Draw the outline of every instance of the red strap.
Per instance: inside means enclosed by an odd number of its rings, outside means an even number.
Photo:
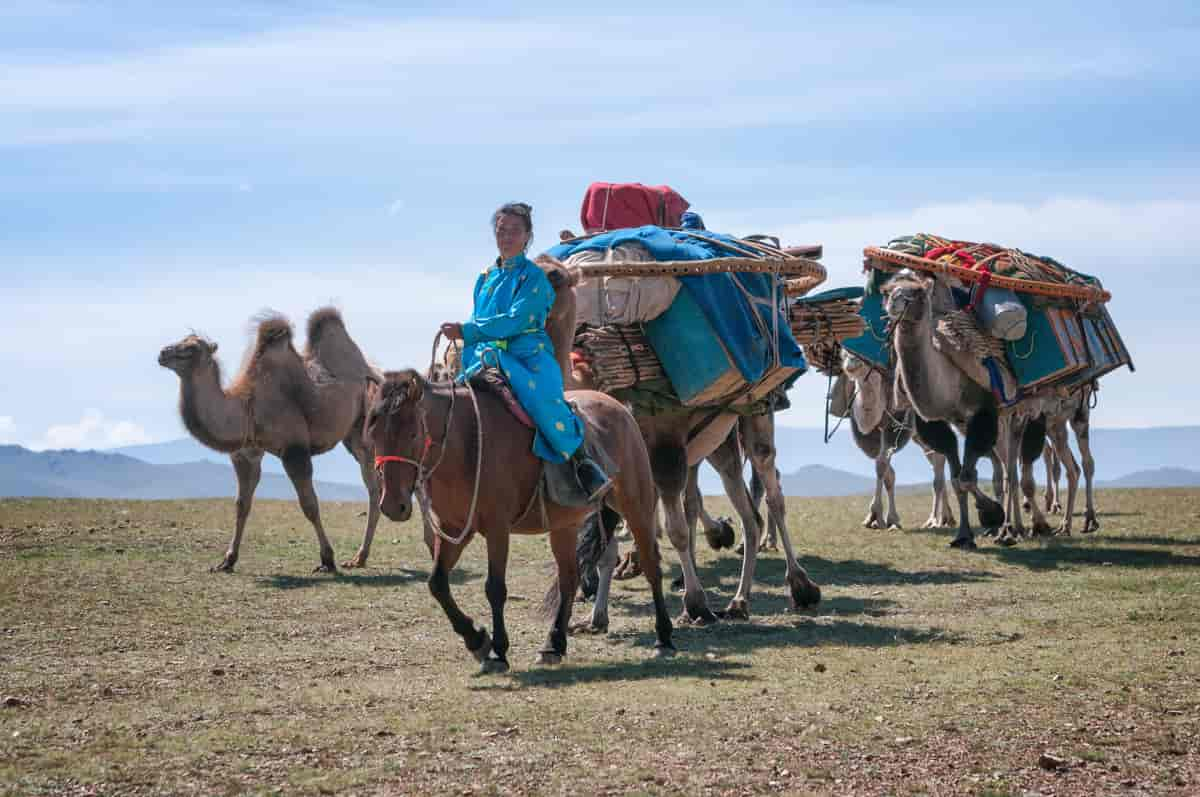
[[[991,284],[992,272],[989,265],[984,264],[979,281],[972,286],[970,301],[966,308],[967,311],[974,311],[983,295]]]
[[[426,436],[420,461],[396,455],[383,455],[375,457],[375,465],[376,469],[381,469],[387,462],[396,462],[413,465],[420,468],[433,443],[431,436]]]

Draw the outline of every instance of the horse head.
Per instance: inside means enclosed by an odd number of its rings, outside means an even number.
[[[433,444],[426,422],[426,409],[423,400],[431,384],[415,370],[385,372],[382,384],[367,383],[367,411],[363,434],[368,450],[375,450],[375,466],[381,486],[380,510],[390,520],[402,522],[408,520],[412,512],[412,498],[420,480],[427,477],[433,464],[428,456]]]

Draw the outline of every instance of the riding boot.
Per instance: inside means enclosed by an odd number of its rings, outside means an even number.
[[[575,468],[576,477],[587,496],[590,503],[599,501],[612,488],[612,481],[601,467],[587,455],[582,444],[570,458]]]

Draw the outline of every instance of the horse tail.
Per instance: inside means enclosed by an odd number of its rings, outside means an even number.
[[[621,516],[605,504],[599,512],[590,516],[578,534],[576,552],[580,586],[586,599],[595,596],[599,582],[597,564],[613,539],[616,530],[622,521]],[[550,584],[544,597],[541,610],[544,619],[548,620],[554,617],[559,608],[559,584],[557,574]]]

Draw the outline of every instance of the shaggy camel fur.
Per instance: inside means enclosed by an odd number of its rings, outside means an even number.
[[[296,490],[301,509],[315,531],[320,551],[320,564],[315,571],[336,572],[334,553],[322,526],[317,496],[312,483],[312,457],[329,451],[341,442],[356,459],[369,496],[369,513],[363,542],[355,557],[343,564],[347,567],[365,567],[379,516],[379,490],[373,466],[373,453],[363,445],[362,432],[366,381],[380,379],[348,334],[339,311],[328,307],[316,310],[308,319],[306,350],[302,357],[293,346],[293,326],[283,316],[271,314],[258,323],[255,343],[247,355],[243,367],[228,389],[223,389],[216,343],[192,334],[162,349],[157,362],[180,376],[179,412],[189,433],[206,447],[229,454],[237,477],[236,527],[224,558],[213,570],[232,572],[238,559],[240,544],[260,477],[263,452],[279,457]]]

